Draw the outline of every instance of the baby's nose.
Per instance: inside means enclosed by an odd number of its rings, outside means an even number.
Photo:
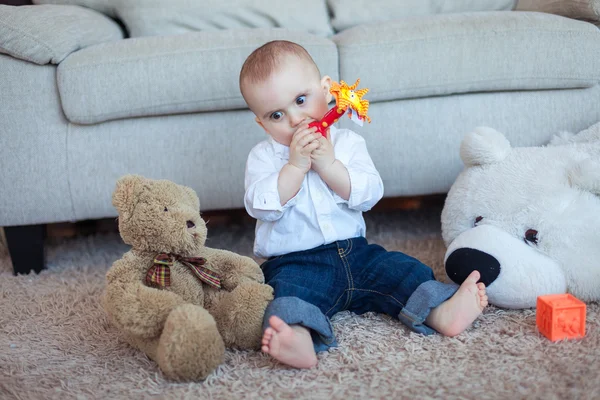
[[[290,118],[290,122],[294,128],[295,127],[296,127],[303,123],[306,119],[306,117],[302,115],[295,115],[297,116],[293,116]]]

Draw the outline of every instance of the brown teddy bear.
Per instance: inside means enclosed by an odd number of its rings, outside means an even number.
[[[163,372],[170,379],[186,381],[203,379],[223,361],[225,347],[259,349],[264,311],[273,296],[272,288],[264,283],[262,271],[252,259],[227,251],[205,247],[207,228],[199,212],[199,199],[193,190],[166,180],[152,180],[136,175],[127,175],[118,180],[112,201],[117,210],[120,234],[123,240],[133,248],[115,262],[107,273],[107,280],[103,303],[111,322],[123,332],[127,341],[156,361]]]

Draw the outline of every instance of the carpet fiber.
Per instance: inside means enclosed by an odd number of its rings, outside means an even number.
[[[110,232],[49,241],[47,246],[48,268],[40,274],[14,277],[6,250],[0,246],[0,399],[132,399],[155,398],[250,399],[365,399],[369,398],[516,399],[600,399],[600,385],[597,378],[600,362],[599,305],[588,304],[586,338],[552,343],[536,331],[534,310],[509,311],[489,306],[471,329],[454,338],[435,336],[424,337],[409,331],[391,317],[370,313],[360,316],[345,312],[334,316],[333,323],[340,347],[319,355],[319,364],[315,369],[299,371],[284,367],[258,352],[228,351],[223,364],[202,383],[171,383],[164,378],[154,362],[126,344],[107,320],[99,302],[104,286],[105,272],[127,249],[117,234]],[[403,251],[431,265],[442,280],[444,247],[440,237],[439,206],[415,211],[370,212],[366,216],[369,241],[381,244],[390,249]],[[251,255],[254,224],[247,218],[225,224],[209,223],[209,246]]]

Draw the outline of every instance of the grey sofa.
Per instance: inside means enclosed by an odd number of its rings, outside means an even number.
[[[558,130],[578,131],[600,120],[600,32],[595,24],[600,0],[552,2],[530,1],[477,1],[305,0],[299,3],[281,0],[174,0],[166,5],[157,0],[37,0],[33,6],[0,6],[0,226],[4,226],[16,273],[42,268],[44,223],[115,217],[110,197],[116,180],[127,172],[168,179],[193,187],[199,194],[203,211],[243,207],[243,177],[247,152],[264,136],[239,94],[237,79],[242,62],[252,50],[268,40],[279,38],[297,41],[308,49],[324,74],[351,82],[360,77],[362,87],[369,87],[371,124],[358,128],[344,118],[340,125],[351,127],[364,136],[385,184],[385,197],[446,193],[462,167],[457,149],[464,134],[478,125],[489,125],[505,133],[514,146],[542,145]]]

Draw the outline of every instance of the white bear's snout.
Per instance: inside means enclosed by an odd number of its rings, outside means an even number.
[[[495,257],[483,251],[477,249],[466,247],[455,249],[447,258],[445,264],[446,274],[452,280],[460,286],[473,270],[477,269],[481,275],[480,282],[482,282],[487,286],[494,282],[500,273],[500,263]]]
[[[500,307],[513,308],[530,308],[536,306],[537,297],[541,295],[561,293],[566,293],[566,278],[559,264],[550,258],[527,245],[524,241],[516,238],[499,228],[489,224],[484,224],[468,230],[460,234],[448,247],[445,258],[446,270],[450,279],[460,279],[451,275],[452,271],[457,271],[458,277],[466,274],[462,280],[473,270],[478,270],[482,276],[482,281],[487,285],[487,292],[490,303]],[[451,264],[464,263],[460,265]]]

